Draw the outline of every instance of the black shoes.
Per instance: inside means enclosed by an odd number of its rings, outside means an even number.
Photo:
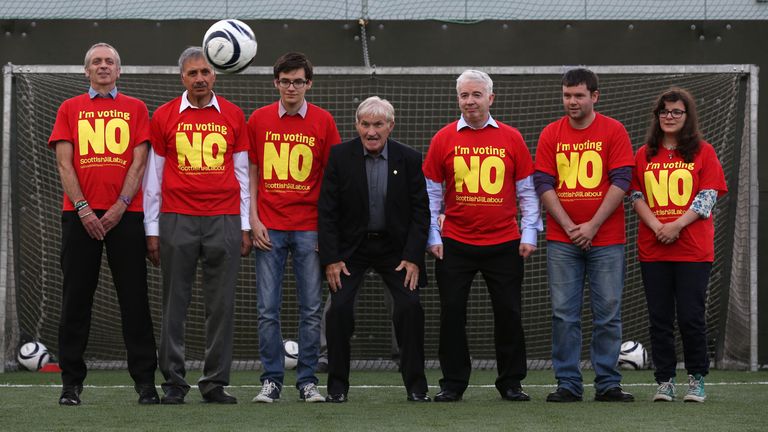
[[[160,404],[160,399],[154,384],[142,384],[136,386],[136,390],[139,396],[138,403],[142,405]]]
[[[184,399],[186,394],[185,390],[179,387],[170,387],[165,393],[161,400],[161,404],[167,404],[171,405],[184,404]]]
[[[523,391],[521,387],[517,386],[518,387],[513,387],[508,389],[501,394],[502,399],[509,401],[530,401],[530,396]]]
[[[79,396],[82,391],[82,386],[68,385],[64,385],[59,399],[58,404],[64,406],[77,406],[81,404]]]
[[[237,398],[229,394],[221,387],[215,387],[215,388],[206,393],[202,395],[205,403],[232,404],[237,404]]]
[[[456,402],[462,400],[462,394],[454,391],[445,389],[436,394],[434,401],[437,402]]]
[[[594,400],[604,402],[634,402],[634,397],[632,394],[628,393],[622,391],[621,387],[613,387],[600,394],[596,394]]]
[[[547,396],[546,401],[559,403],[566,402],[578,402],[582,401],[582,397],[576,395],[568,390],[564,388],[558,388],[556,391],[552,392]]]
[[[326,402],[329,403],[346,403],[348,400],[347,395],[344,393],[339,393],[337,394],[328,394],[326,398]]]
[[[142,385],[136,385],[135,388],[139,396],[138,403],[143,405],[156,404],[160,403],[160,399],[156,390],[154,384],[144,384]],[[82,391],[82,386],[65,385],[62,389],[62,392],[59,399],[59,404],[63,406],[77,406],[81,404],[79,396]],[[181,394],[181,402],[176,403],[183,403],[183,391]]]
[[[430,402],[431,400],[429,396],[425,393],[409,393],[407,397],[407,400],[411,402]]]

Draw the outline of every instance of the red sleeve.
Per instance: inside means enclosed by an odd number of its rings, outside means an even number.
[[[325,141],[326,145],[323,151],[322,159],[322,163],[323,167],[327,165],[330,153],[330,148],[335,145],[339,144],[341,142],[341,138],[337,128],[337,126],[333,117],[330,113],[327,113],[326,124],[326,132]]]
[[[167,144],[164,136],[163,129],[167,115],[164,106],[157,109],[150,120],[150,142],[155,153],[162,157],[166,157],[166,150]]]
[[[422,168],[424,174],[428,179],[441,184],[444,180],[444,174],[442,164],[443,156],[442,147],[441,132],[438,132],[433,138],[431,142],[425,159]]]
[[[236,137],[235,138],[235,143],[233,154],[236,153],[250,150],[250,143],[249,134],[246,126],[244,112],[238,107],[233,105],[232,117],[232,121],[235,126]]]
[[[634,190],[638,191],[643,192],[642,181],[641,183],[640,175],[642,175],[642,168],[645,163],[645,155],[646,147],[644,144],[638,151],[635,157],[635,165],[633,168],[633,172],[631,184],[630,191]]]
[[[701,158],[703,166],[700,171],[700,175],[699,190],[712,189],[718,191],[718,198],[728,191],[726,183],[723,169],[714,149],[708,142],[701,142]]]
[[[48,146],[53,149],[58,141],[66,141],[74,143],[74,137],[68,121],[71,102],[71,100],[67,100],[62,103],[57,112],[57,116],[54,125],[53,129],[48,141]]]
[[[608,171],[618,168],[628,166],[634,166],[634,160],[632,147],[630,138],[624,126],[619,122],[615,120],[615,130],[612,135],[612,141],[608,150],[609,152]]]
[[[257,111],[254,111],[249,118],[246,125],[248,132],[250,144],[249,153],[249,159],[252,164],[258,165],[258,159],[256,149],[258,142],[257,135],[258,137],[258,130]]]
[[[513,141],[515,148],[515,175],[514,180],[518,181],[526,178],[533,174],[534,170],[533,160],[522,136],[517,130],[514,130],[514,136]]]
[[[558,175],[556,167],[556,160],[554,154],[554,145],[551,130],[555,127],[554,124],[550,124],[541,131],[537,145],[535,161],[535,170],[540,171],[556,178]]]
[[[135,127],[136,138],[135,141],[135,146],[151,140],[151,136],[149,115],[147,107],[145,103],[139,100],[137,102],[138,107],[136,111],[137,117]]]

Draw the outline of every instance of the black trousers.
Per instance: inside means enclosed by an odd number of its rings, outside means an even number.
[[[473,279],[478,272],[482,273],[490,295],[494,317],[494,335],[498,375],[495,385],[501,393],[518,385],[527,375],[526,351],[521,316],[521,288],[523,277],[523,260],[519,253],[519,240],[490,246],[474,246],[443,237],[444,255],[443,260],[436,260],[436,277],[439,289],[441,310],[440,325],[439,356],[443,377],[440,381],[440,388],[461,394],[466,390],[471,372],[471,362],[466,331],[468,299]]]
[[[62,238],[61,265],[63,273],[62,301],[58,340],[59,344],[59,364],[62,370],[62,384],[67,385],[82,385],[87,373],[86,365],[83,358],[89,338],[94,293],[98,284],[103,250],[106,245],[108,260],[115,286],[121,314],[123,339],[126,347],[129,373],[137,385],[154,383],[154,376],[157,365],[156,348],[147,292],[146,243],[143,225],[143,212],[126,212],[117,226],[108,232],[103,241],[94,240],[88,235],[74,210],[62,213]],[[101,217],[105,211],[96,211],[97,216]]]
[[[326,315],[326,333],[328,353],[328,394],[348,393],[350,368],[350,341],[354,331],[354,305],[356,296],[366,272],[370,267],[379,273],[390,292],[393,300],[393,312],[392,317],[401,357],[400,371],[407,393],[427,393],[427,383],[424,371],[424,312],[420,302],[419,288],[413,291],[404,286],[405,270],[395,271],[401,260],[401,252],[392,247],[388,239],[365,239],[350,259],[344,262],[351,276],[341,275],[342,288],[331,294],[331,305]]]
[[[674,330],[676,317],[682,341],[685,366],[689,374],[707,375],[709,368],[709,359],[707,349],[706,306],[706,296],[712,263],[706,262],[641,262],[641,271],[648,307],[650,326],[651,351],[657,383],[664,382],[676,376],[676,366],[677,362]]]

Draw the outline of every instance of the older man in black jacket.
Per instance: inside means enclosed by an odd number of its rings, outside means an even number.
[[[333,147],[325,172],[318,205],[319,252],[331,292],[331,306],[326,316],[328,348],[328,402],[346,402],[349,384],[350,340],[354,330],[354,300],[367,269],[372,268],[381,275],[394,300],[393,321],[401,354],[401,371],[409,401],[428,402],[426,379],[424,373],[424,312],[419,300],[419,288],[426,284],[424,258],[430,217],[425,182],[421,168],[421,154],[407,146],[388,138],[394,127],[394,109],[388,101],[374,96],[362,102],[356,111],[356,127],[360,137]]]

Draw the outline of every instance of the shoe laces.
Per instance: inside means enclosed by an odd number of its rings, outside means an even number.
[[[670,381],[666,381],[668,382],[663,382],[659,384],[657,391],[657,393],[669,393],[674,394],[675,392],[675,387],[674,382]]]
[[[260,395],[268,396],[272,395],[270,394],[277,389],[277,386],[275,382],[269,380],[265,380],[262,386],[260,393]]]
[[[318,393],[319,393],[315,384],[313,383],[307,383],[302,389],[305,398],[311,397]]]
[[[689,376],[689,393],[700,393],[703,385],[703,378],[697,378],[696,376],[690,375]]]

